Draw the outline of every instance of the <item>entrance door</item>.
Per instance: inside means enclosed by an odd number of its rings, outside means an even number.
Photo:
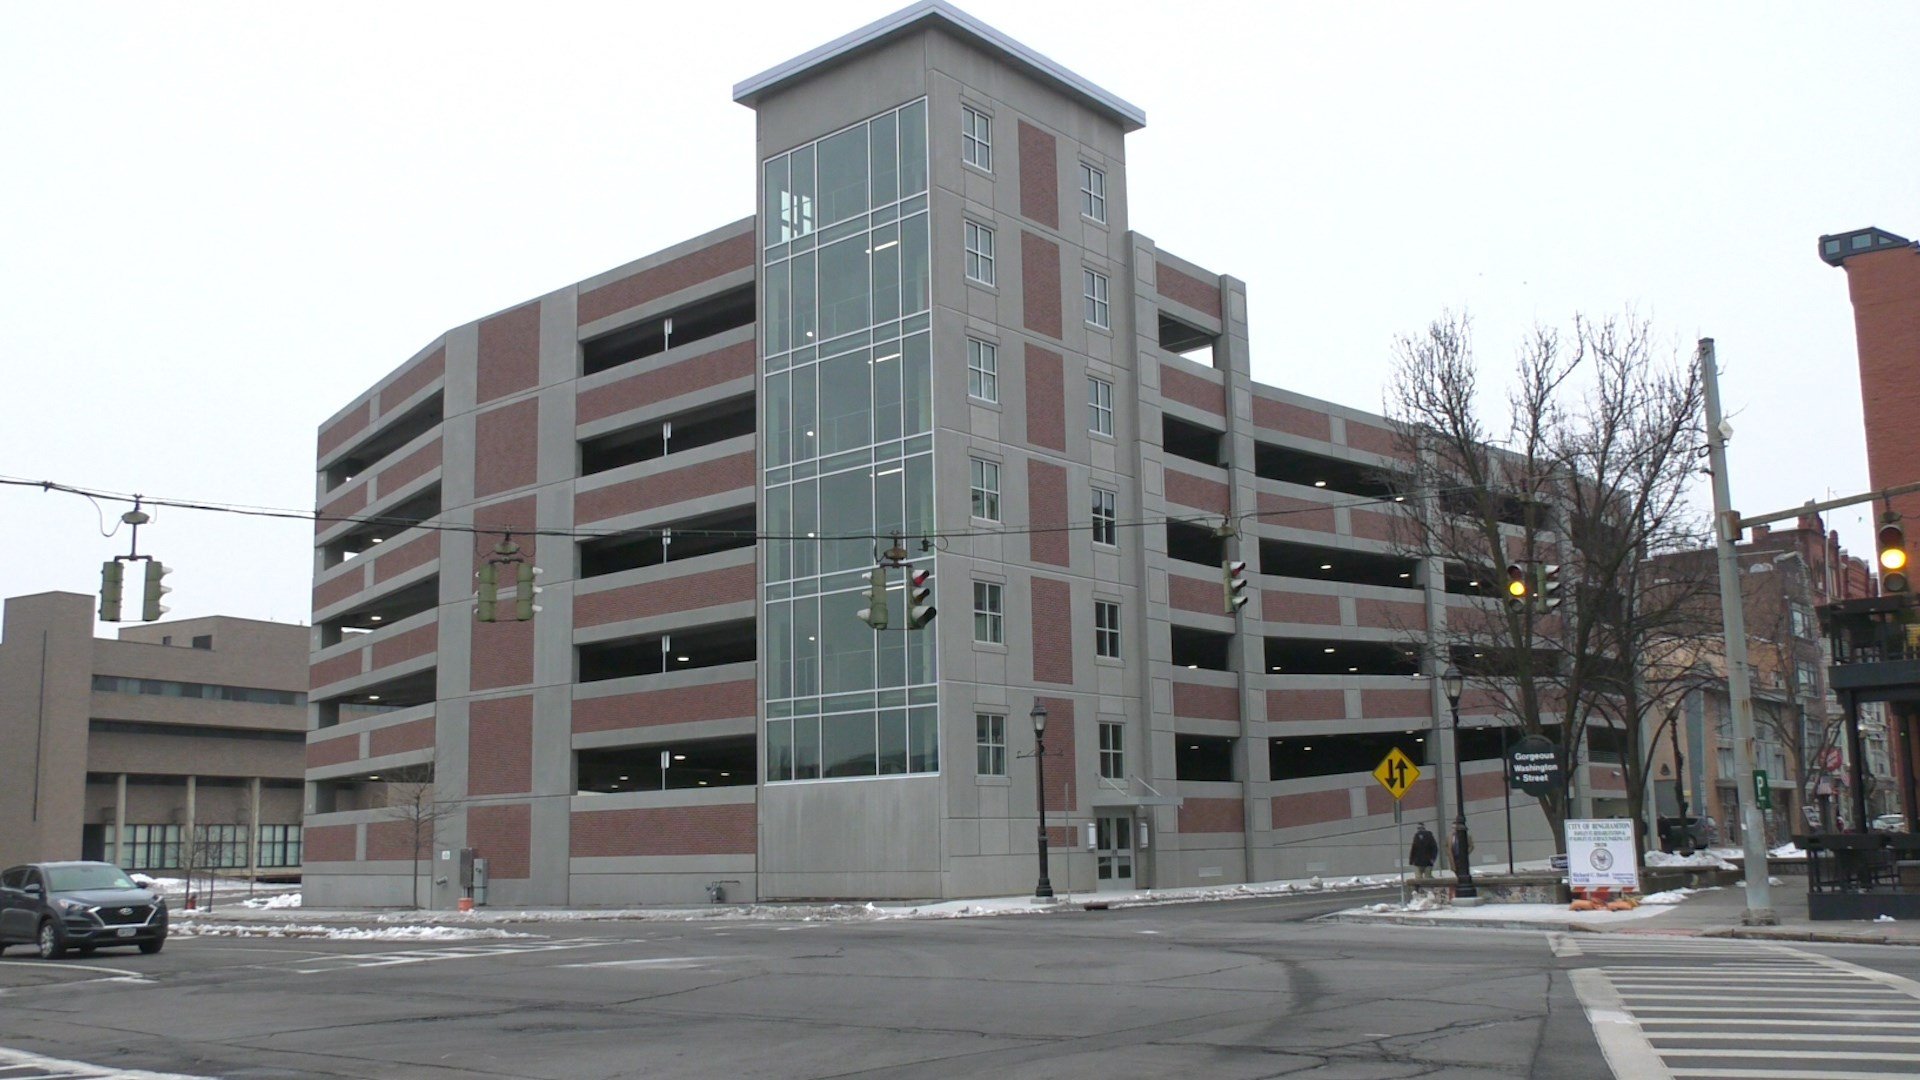
[[[1131,815],[1101,815],[1096,818],[1096,843],[1097,891],[1128,891],[1134,889],[1134,823]]]

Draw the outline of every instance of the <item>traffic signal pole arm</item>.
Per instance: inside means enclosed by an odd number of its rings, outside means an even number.
[[[1840,498],[1817,502],[1811,500],[1800,506],[1790,509],[1751,516],[1742,516],[1729,509],[1723,512],[1723,521],[1730,524],[1729,535],[1736,538],[1739,533],[1750,527],[1797,518],[1801,516],[1895,497],[1920,491],[1920,481]]]

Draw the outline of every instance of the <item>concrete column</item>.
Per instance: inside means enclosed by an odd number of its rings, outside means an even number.
[[[249,788],[250,804],[249,811],[248,856],[249,882],[257,880],[259,867],[258,863],[261,795],[261,779],[257,776],[250,779]]]
[[[113,852],[115,865],[125,868],[124,860],[128,775],[122,772],[116,779],[115,828]]]

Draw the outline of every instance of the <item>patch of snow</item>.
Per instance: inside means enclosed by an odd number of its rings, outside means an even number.
[[[1878,923],[1892,923],[1897,921],[1894,917],[1883,914],[1876,917],[1875,922]]]
[[[1732,864],[1713,852],[1696,852],[1690,855],[1679,855],[1658,851],[1647,851],[1643,863],[1649,867],[1689,867],[1727,869],[1734,868]]]
[[[1700,890],[1690,889],[1685,887],[1651,894],[1642,897],[1640,901],[1643,905],[1677,905]]]
[[[1459,909],[1449,905],[1436,905],[1420,912],[1423,918],[1437,922],[1457,921],[1470,923],[1475,922],[1566,924],[1606,924],[1647,918],[1664,913],[1665,907],[1640,907],[1625,911],[1571,911],[1563,904],[1498,904]],[[1375,913],[1369,908],[1351,909],[1350,914],[1368,915]],[[1385,914],[1397,913],[1391,909]]]
[[[331,940],[355,940],[434,941],[521,938],[530,938],[538,935],[487,928],[436,926],[404,926],[366,927],[276,924],[210,923],[196,921],[175,924],[171,931],[172,936],[193,937],[236,937],[303,938]]]
[[[296,909],[302,907],[302,893],[287,893],[273,896],[256,897],[241,901],[242,906],[249,908],[274,910],[283,909]]]
[[[1769,851],[1769,857],[1777,859],[1805,859],[1808,853],[1791,842]]]

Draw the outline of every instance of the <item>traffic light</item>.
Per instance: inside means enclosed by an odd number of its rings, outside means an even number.
[[[1883,517],[1883,523],[1877,534],[1877,559],[1882,571],[1882,586],[1885,593],[1904,593],[1910,589],[1906,571],[1908,560],[1903,531],[1898,514],[1888,511]]]
[[[529,621],[539,609],[535,604],[535,595],[541,591],[534,583],[535,577],[541,571],[529,562],[522,561],[517,564],[516,581],[515,617],[517,621]]]
[[[172,590],[163,583],[163,578],[172,571],[157,560],[148,559],[146,563],[145,584],[141,617],[143,621],[151,622],[157,620],[170,609],[161,604],[161,598]]]
[[[889,624],[887,593],[887,578],[885,568],[877,565],[870,574],[870,586],[868,596],[868,606],[857,613],[859,618],[876,631],[887,629]]]
[[[1551,612],[1561,604],[1564,598],[1559,595],[1561,584],[1558,576],[1561,568],[1558,564],[1543,563],[1534,565],[1534,605],[1536,610],[1543,613]]]
[[[936,616],[936,610],[932,602],[930,579],[933,572],[929,567],[910,571],[908,580],[907,609],[907,629],[916,630],[924,628]]]
[[[1532,591],[1525,565],[1520,563],[1511,563],[1507,568],[1508,581],[1506,588],[1508,610],[1518,613],[1527,609]]]
[[[489,560],[483,562],[478,572],[479,585],[477,597],[477,621],[490,623],[496,621],[498,597],[498,564]]]
[[[103,622],[121,622],[124,568],[118,559],[102,563],[99,616]]]
[[[1236,614],[1250,599],[1246,594],[1248,583],[1245,574],[1247,562],[1238,560],[1230,560],[1223,563],[1222,571],[1224,596],[1224,610],[1228,615]]]

